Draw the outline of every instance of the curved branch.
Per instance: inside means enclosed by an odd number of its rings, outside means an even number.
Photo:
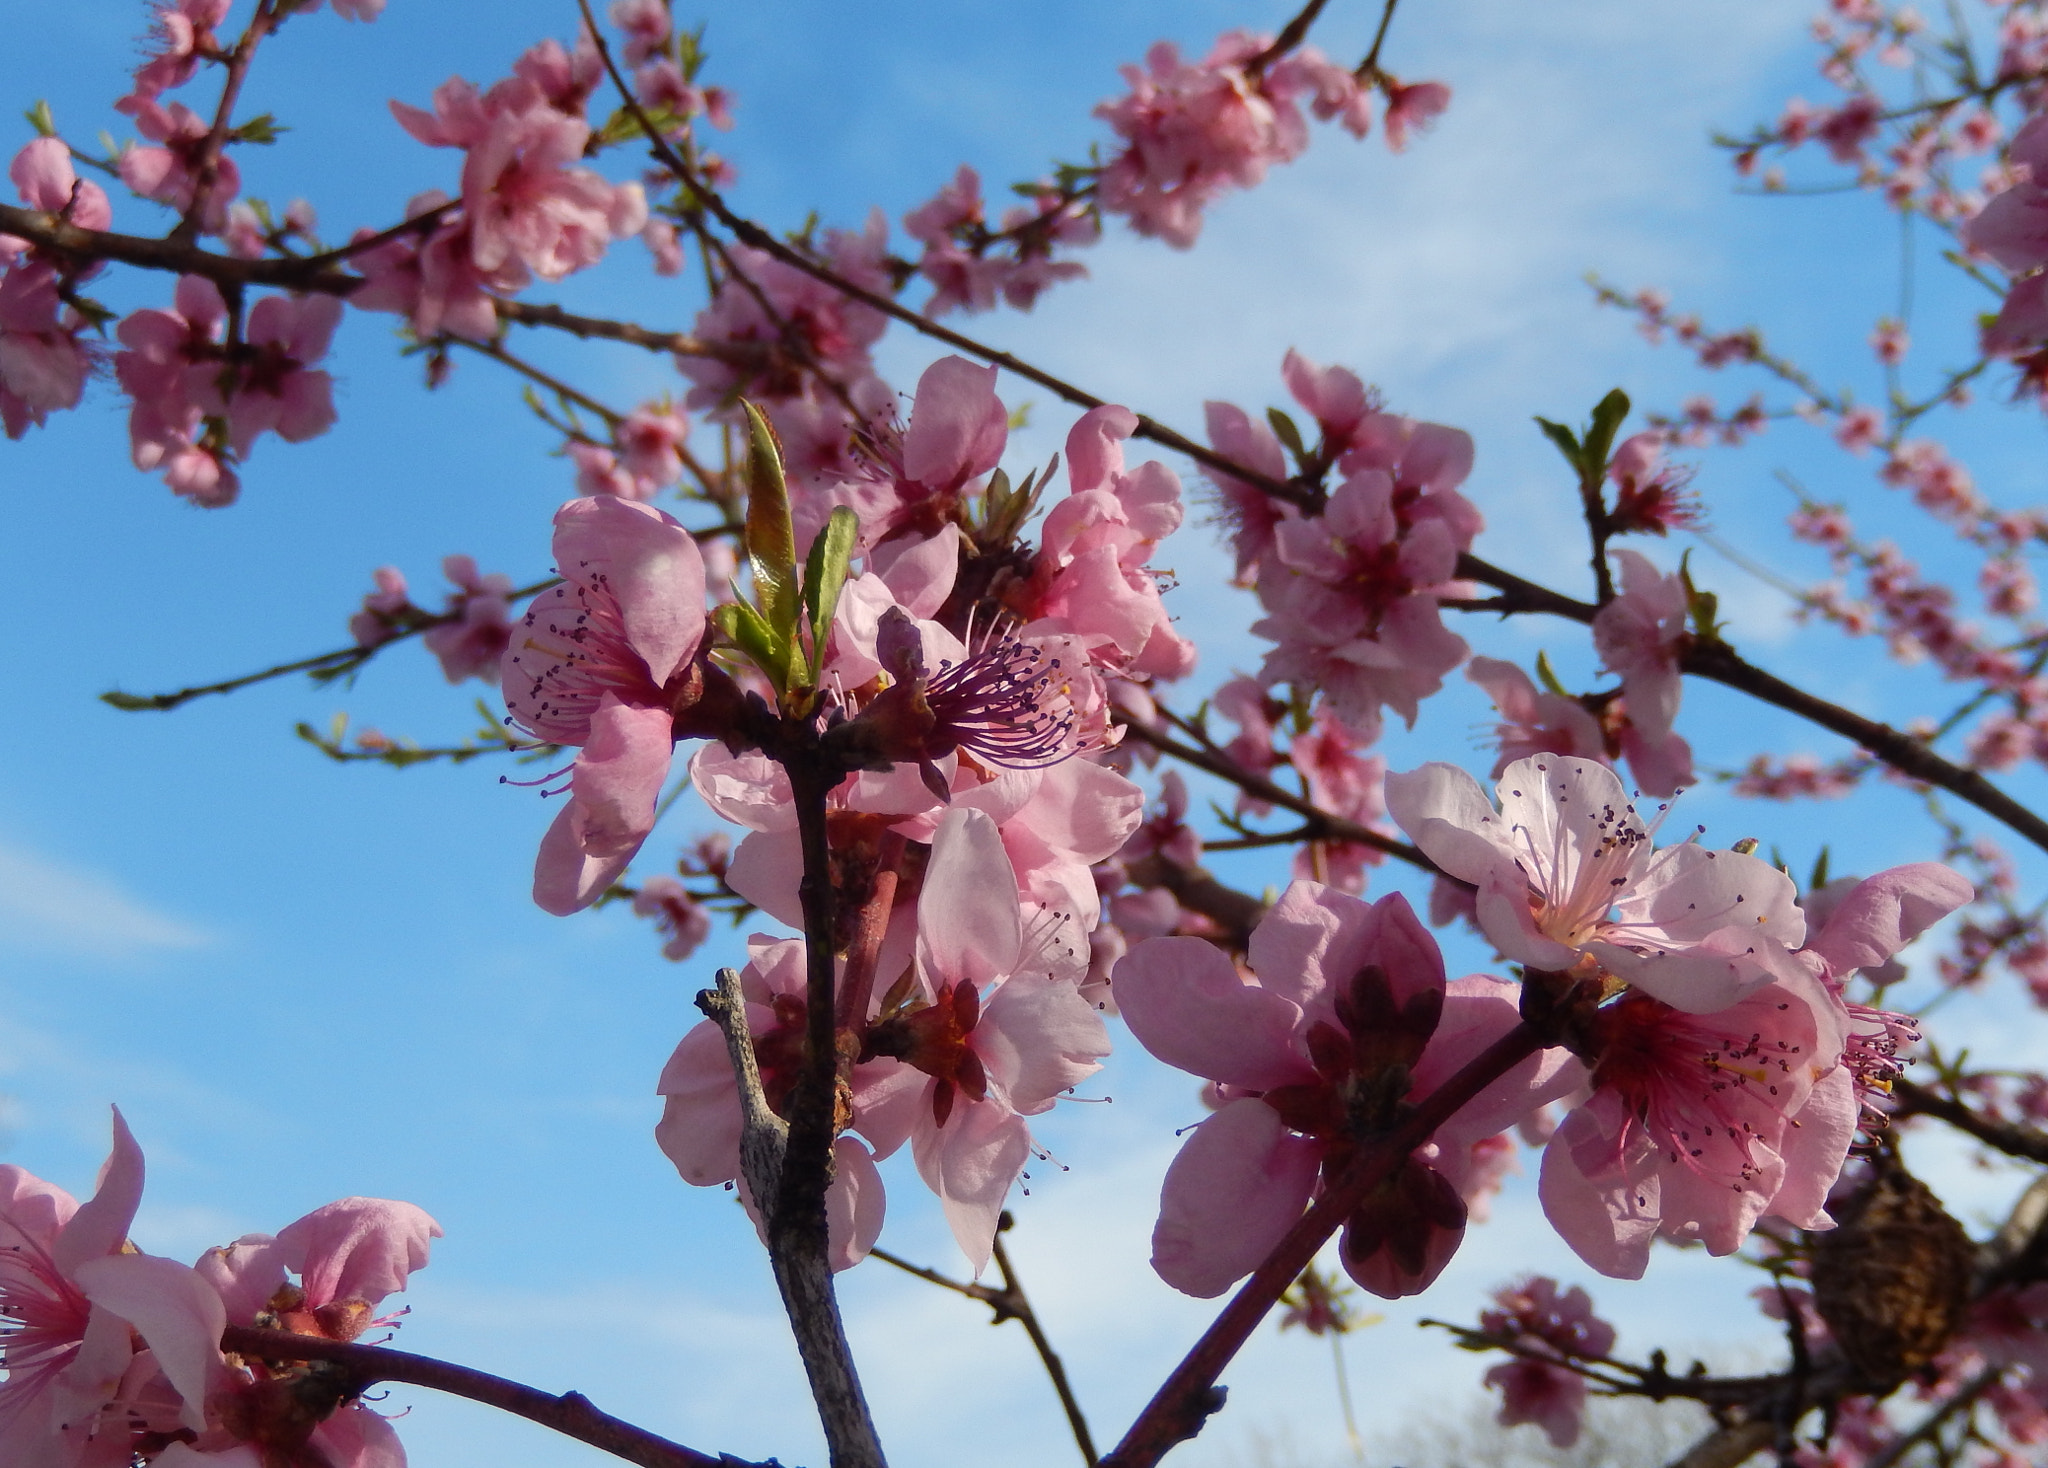
[[[273,1362],[324,1361],[340,1365],[350,1373],[358,1391],[379,1382],[399,1382],[426,1387],[508,1411],[645,1468],[779,1468],[775,1463],[752,1463],[726,1455],[712,1456],[673,1442],[599,1410],[579,1391],[556,1395],[494,1375],[433,1358],[383,1347],[340,1342],[283,1331],[230,1326],[222,1334],[223,1351]]]
[[[2043,850],[2048,850],[2048,822],[1977,773],[1961,767],[1934,753],[1923,741],[1808,693],[1747,662],[1725,643],[1697,638],[1678,660],[1683,672],[1734,688],[1848,738],[1906,776],[1946,790],[1986,813]],[[1537,611],[1590,625],[1598,608],[1527,581],[1468,554],[1459,556],[1457,576],[1495,587],[1502,595],[1486,601],[1449,601],[1445,603],[1463,610],[1494,611],[1506,616]]]
[[[2038,1128],[1984,1117],[1959,1100],[1941,1095],[1915,1082],[1901,1078],[1893,1082],[1892,1094],[1896,1102],[1893,1115],[1900,1118],[1918,1114],[1933,1117],[2007,1155],[2048,1164],[2048,1133]]]
[[[254,673],[166,693],[143,695],[112,691],[100,695],[101,701],[124,711],[167,711],[200,697],[233,692],[253,684],[304,671],[324,681],[350,673],[389,646],[435,628],[462,620],[460,611],[435,614],[420,613],[393,631],[384,641],[367,646],[357,645],[278,665]],[[509,593],[507,602],[519,602],[559,584],[561,578],[551,577]]]
[[[87,229],[34,210],[0,203],[0,232],[26,240],[34,247],[60,255],[92,260],[109,260],[148,269],[203,276],[223,285],[261,285],[346,297],[366,283],[364,277],[335,270],[324,263],[329,257],[248,260],[206,251],[179,241]]]

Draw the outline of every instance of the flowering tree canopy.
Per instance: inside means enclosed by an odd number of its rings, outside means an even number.
[[[1600,1398],[1698,1413],[1686,1464],[2014,1464],[2048,1433],[2048,1083],[2031,1042],[2048,997],[2048,647],[2034,571],[2048,527],[2030,475],[2048,383],[2048,3],[2002,0],[1936,21],[1880,0],[1832,0],[1806,33],[1825,100],[1732,90],[1713,145],[1756,210],[1846,209],[1885,250],[1824,242],[1825,285],[1783,334],[1711,325],[1662,287],[1591,280],[1582,334],[1627,320],[1649,341],[1519,372],[1419,347],[1485,273],[1521,279],[1540,242],[1453,202],[1568,107],[1501,91],[1427,0],[1323,0],[1166,39],[1093,16],[1039,52],[1052,70],[1090,54],[1095,91],[1001,92],[1003,126],[852,163],[863,118],[936,84],[951,18],[907,39],[585,0],[463,33],[375,0],[150,0],[96,93],[29,69],[0,212],[0,426],[39,572],[95,548],[70,640],[23,805],[91,847],[175,810],[157,868],[288,912],[302,948],[206,929],[0,841],[0,905],[55,959],[8,983],[25,1161],[0,1165],[0,1460],[56,1468],[379,1468],[540,1452],[428,1404],[466,1399],[641,1464],[1045,1460],[1060,1430],[1090,1468],[1146,1468],[1230,1416],[1223,1388],[1296,1327],[1331,1342],[1341,1425],[1360,1461],[1400,1412],[1393,1390],[1356,1405],[1341,1342],[1381,1318],[1379,1384],[1448,1343],[1474,1353],[1501,1431],[1570,1451]],[[1365,317],[1287,263],[1308,200],[1369,252]],[[929,1284],[1019,1322],[1045,1383],[958,1347]],[[121,1000],[86,987],[187,949],[197,967],[254,951],[208,990]],[[626,1383],[679,1334],[705,1367],[610,1416],[576,1388]],[[246,709],[305,711],[303,676],[352,708],[278,751]],[[1617,131],[1530,184],[1554,203],[1633,144]],[[45,1143],[61,1071],[65,1111],[103,1165]],[[1489,343],[1557,331],[1490,298]],[[1016,1397],[1045,1420],[1007,1445],[983,1421]],[[1440,256],[1485,234],[1487,265],[1452,286]],[[1288,1367],[1265,1398],[1292,1416],[1320,1398]],[[123,783],[167,758],[183,768],[137,802]],[[1575,234],[1576,267],[1640,269]],[[1685,392],[1700,372],[1744,375],[1735,396]],[[1288,298],[1314,312],[1243,325]]]

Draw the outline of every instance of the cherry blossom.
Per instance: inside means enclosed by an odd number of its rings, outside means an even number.
[[[1707,1014],[1688,1014],[1640,991],[1627,992],[1597,1013],[1591,1095],[1568,1115],[1545,1150],[1539,1193],[1551,1223],[1587,1264],[1615,1278],[1641,1278],[1655,1237],[1703,1242],[1712,1255],[1732,1254],[1766,1213],[1808,1230],[1833,1226],[1824,1206],[1856,1128],[1856,1101],[1849,1073],[1840,1065],[1848,1018],[1837,1000],[1801,970]]]
[[[1034,1151],[1025,1117],[1048,1111],[1058,1097],[1095,1072],[1110,1048],[1103,1022],[1076,987],[1086,955],[1062,940],[1072,918],[1045,911],[1029,929],[1019,904],[1017,879],[995,823],[984,811],[950,809],[938,824],[918,908],[917,972],[924,1004],[883,1020],[869,1031],[864,1054],[896,1057],[925,1076],[910,1134],[919,1173],[940,1199],[957,1241],[977,1274],[985,1267],[1004,1198]]]
[[[562,916],[591,904],[619,876],[653,827],[657,799],[668,774],[677,718],[698,695],[692,668],[706,629],[703,565],[694,540],[671,516],[629,501],[605,497],[570,501],[556,513],[555,558],[566,584],[536,598],[505,651],[501,678],[512,723],[538,740],[582,747],[570,777],[569,800],[543,840],[535,872],[535,902]]]
[[[1541,970],[1606,973],[1688,1013],[1711,1014],[1780,977],[1804,977],[1787,952],[1805,940],[1806,928],[1790,878],[1754,856],[1687,843],[1660,849],[1610,768],[1585,759],[1543,754],[1509,764],[1499,783],[1499,812],[1464,771],[1440,762],[1386,778],[1387,804],[1395,820],[1446,874],[1478,888],[1477,921],[1502,955]]]
[[[1312,1198],[1349,1163],[1375,1098],[1390,1106],[1411,1090],[1419,1098],[1518,1022],[1510,985],[1480,975],[1447,984],[1438,948],[1398,894],[1370,904],[1312,882],[1296,881],[1253,932],[1248,957],[1256,979],[1248,982],[1222,953],[1200,938],[1161,937],[1138,944],[1118,963],[1113,979],[1122,1014],[1140,1043],[1162,1061],[1213,1081],[1221,1108],[1193,1131],[1168,1173],[1153,1242],[1153,1266],[1170,1285],[1200,1297],[1219,1295],[1265,1256]],[[1344,1267],[1365,1288],[1392,1295],[1418,1292],[1443,1267],[1463,1231],[1465,1204],[1441,1173],[1411,1157],[1347,1224]],[[1443,1153],[1492,1135],[1575,1084],[1576,1067],[1559,1051],[1523,1061],[1457,1114],[1434,1138]]]

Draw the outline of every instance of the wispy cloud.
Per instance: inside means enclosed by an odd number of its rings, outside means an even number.
[[[35,851],[0,839],[0,947],[63,952],[98,958],[124,958],[165,951],[191,950],[211,945],[216,938],[203,929],[132,896],[109,878],[55,861]]]

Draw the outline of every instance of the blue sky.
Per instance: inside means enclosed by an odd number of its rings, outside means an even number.
[[[730,939],[679,967],[623,912],[552,920],[526,900],[533,848],[550,813],[488,768],[338,768],[290,736],[293,722],[336,714],[429,743],[467,732],[474,700],[413,651],[378,660],[352,687],[281,682],[165,715],[114,713],[96,694],[180,687],[336,646],[376,564],[398,564],[429,597],[450,551],[526,582],[547,567],[547,519],[572,477],[504,374],[473,360],[430,397],[380,317],[350,316],[334,349],[341,423],[311,445],[261,444],[233,510],[198,513],[128,466],[119,396],[100,383],[81,410],[0,451],[4,565],[25,608],[0,818],[0,1156],[86,1191],[119,1101],[150,1157],[138,1244],[181,1257],[353,1192],[415,1200],[447,1227],[399,1343],[567,1390],[705,1449],[803,1463],[822,1459],[762,1259],[729,1197],[686,1189],[651,1144],[654,1078]],[[1585,574],[1568,487],[1530,415],[1577,420],[1611,386],[1666,407],[1703,386],[1738,401],[1752,385],[1707,378],[1592,305],[1581,275],[1658,285],[1721,325],[1758,320],[1824,380],[1878,390],[1863,336],[1898,293],[1898,230],[1865,200],[1740,198],[1705,134],[1771,116],[1794,90],[1819,101],[1799,12],[1772,0],[1601,0],[1543,8],[1497,0],[1407,0],[1385,56],[1398,73],[1452,84],[1452,111],[1402,158],[1322,128],[1310,155],[1214,211],[1199,249],[1183,255],[1112,229],[1085,282],[968,328],[1111,398],[1194,430],[1205,398],[1276,403],[1285,349],[1356,367],[1397,409],[1474,432],[1484,555],[1570,591]],[[1001,5],[757,3],[705,8],[713,79],[737,94],[735,203],[773,227],[900,215],[970,161],[993,187],[1082,154],[1103,133],[1088,111],[1159,36],[1199,50],[1227,25],[1277,26],[1289,10],[1269,0]],[[1123,1052],[1091,1091],[1113,1105],[1060,1107],[1041,1133],[1067,1171],[1036,1170],[1013,1249],[1106,1442],[1211,1314],[1158,1284],[1143,1261],[1159,1175],[1197,1105],[1188,1081]],[[532,40],[573,31],[568,5],[396,0],[374,26],[296,19],[262,56],[247,101],[294,130],[242,159],[248,190],[278,203],[306,195],[334,240],[453,178],[454,155],[411,144],[385,110],[457,73],[487,84]],[[980,1309],[870,1264],[845,1280],[850,1325],[894,1462],[1041,1464],[1070,1450],[1020,1334],[986,1330]],[[1513,1186],[1429,1299],[1354,1341],[1351,1376],[1368,1424],[1400,1424],[1424,1387],[1474,1380],[1483,1365],[1406,1324],[1420,1313],[1469,1319],[1487,1289],[1532,1267],[1595,1284],[1541,1224],[1525,1183]],[[12,116],[44,96],[76,143],[109,126],[145,21],[138,5],[9,6],[0,95]],[[1694,558],[1753,658],[1891,720],[1939,707],[1935,682],[1788,622],[1784,597],[1705,551]],[[1779,468],[1887,516],[1868,474],[1795,425],[1740,453],[1703,455],[1699,485],[1721,535],[1795,580],[1821,569],[1783,534]],[[1321,1344],[1266,1332],[1229,1374],[1231,1410],[1178,1460],[1222,1468],[1281,1425],[1308,1462],[1342,1447]],[[1595,1287],[1629,1350],[1768,1344],[1734,1265],[1666,1251],[1641,1287]],[[1804,867],[1823,840],[1861,871],[1930,854],[1907,796],[1883,791],[1858,808],[1742,808],[1707,788],[1685,806],[1719,844],[1756,834]],[[600,1455],[465,1405],[396,1391],[415,1464],[571,1465]],[[1170,603],[1205,650],[1198,690],[1256,663],[1249,612],[1194,518],[1164,556],[1181,582]],[[1987,403],[1949,435],[1997,500],[2040,500],[2039,420]],[[1711,764],[1836,742],[1695,685],[1683,725]],[[632,248],[547,298],[678,328],[701,304],[688,283],[653,279]],[[1388,746],[1395,768],[1444,757],[1484,771],[1483,703],[1460,683]],[[624,404],[677,385],[655,358],[549,343],[535,350],[601,398]],[[1463,627],[1480,650],[1590,676],[1591,656],[1561,626]],[[899,1165],[886,1244],[916,1259],[958,1268],[942,1223]],[[1960,349],[1975,302],[1922,270],[1915,342]],[[1950,1033],[2020,1054],[2043,1030],[2030,1011],[1963,1005]],[[1007,462],[1042,464],[1073,416],[1022,383],[1003,392],[1034,409]],[[1317,39],[1340,58],[1364,51],[1378,7],[1335,0]],[[1989,1210],[2011,1182],[1931,1151],[1925,1163]],[[879,351],[890,380],[907,387],[934,353],[898,332]],[[103,294],[123,310],[168,299],[168,281],[119,276]],[[653,859],[706,825],[686,801],[648,849]],[[161,229],[152,205],[117,201],[118,228]],[[1232,873],[1255,887],[1285,876],[1243,862]]]

